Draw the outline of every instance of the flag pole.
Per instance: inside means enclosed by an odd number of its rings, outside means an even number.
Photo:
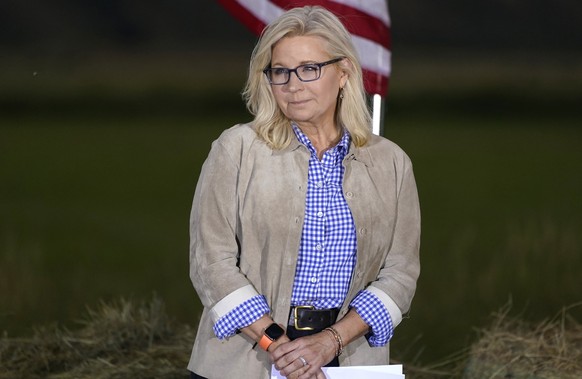
[[[384,107],[385,99],[381,95],[377,94],[373,94],[371,97],[372,107],[372,131],[374,135],[384,136]]]

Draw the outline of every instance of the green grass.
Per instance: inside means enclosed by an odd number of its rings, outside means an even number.
[[[147,86],[150,90],[117,93],[71,90],[53,98],[29,86],[12,98],[9,91],[0,94],[0,328],[12,336],[30,333],[31,326],[54,322],[71,326],[87,307],[122,296],[148,299],[155,291],[165,302],[170,316],[194,326],[201,310],[188,278],[188,216],[199,169],[213,139],[225,128],[248,119],[235,91],[204,91],[193,95],[183,88]],[[501,83],[473,89],[470,83],[448,92],[437,85],[426,91],[414,86],[407,92],[397,80],[393,81],[384,134],[402,146],[413,159],[422,207],[423,229],[421,252],[422,272],[410,316],[397,328],[392,347],[392,356],[407,361],[431,362],[467,347],[476,337],[475,329],[489,324],[490,314],[511,301],[515,312],[532,321],[550,317],[566,306],[582,300],[579,274],[582,268],[582,148],[582,116],[570,106],[581,97],[579,90],[559,91],[559,86],[552,86],[553,100],[528,92],[522,83],[506,94]]]
[[[30,325],[55,321],[68,323],[82,313],[84,306],[120,296],[148,297],[155,291],[167,302],[169,313],[178,320],[195,324],[199,310],[196,296],[188,280],[187,229],[189,208],[199,169],[212,141],[223,128],[234,123],[234,116],[200,120],[194,117],[139,118],[66,118],[42,119],[23,117],[3,120],[0,130],[1,167],[0,204],[0,321],[9,334],[25,333]],[[442,117],[435,121],[424,117],[388,118],[386,134],[402,146],[413,159],[423,211],[422,274],[410,317],[397,330],[393,348],[394,355],[410,359],[422,350],[421,359],[435,359],[463,348],[474,336],[473,328],[487,324],[489,315],[512,298],[515,308],[533,318],[550,317],[563,306],[580,301],[579,273],[582,266],[582,204],[578,195],[582,192],[580,130],[566,119],[550,128],[547,120],[522,120],[511,118],[495,120]]]
[[[582,151],[579,147],[582,132],[573,120],[538,120],[526,117],[493,119],[447,118],[436,121],[394,120],[393,128],[386,131],[407,150],[414,162],[423,214],[423,234],[421,248],[422,271],[410,318],[397,332],[393,350],[410,351],[411,356],[421,350],[427,359],[460,350],[476,337],[473,328],[487,325],[491,313],[512,300],[514,312],[522,312],[524,318],[537,320],[554,315],[564,306],[581,301],[579,274],[582,264],[582,202],[579,197],[582,190]]]
[[[86,304],[93,304],[100,298],[117,297],[122,294],[142,296],[157,291],[162,296],[171,298],[170,307],[178,316],[196,321],[195,294],[189,283],[187,245],[188,213],[200,165],[209,149],[209,141],[217,136],[218,126],[203,128],[193,125],[191,120],[139,119],[93,119],[73,118],[52,120],[23,119],[6,121],[0,130],[1,170],[0,215],[0,321],[10,329],[50,320],[64,321],[75,317]]]

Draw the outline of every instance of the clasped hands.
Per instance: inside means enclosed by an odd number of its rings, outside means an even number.
[[[335,343],[328,333],[324,331],[313,335],[298,338],[292,341],[285,335],[280,338],[271,344],[268,350],[270,357],[274,364],[276,369],[284,376],[289,379],[327,379],[321,368],[331,361],[335,357],[337,347]]]

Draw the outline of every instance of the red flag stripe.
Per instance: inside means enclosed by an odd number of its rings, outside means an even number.
[[[389,28],[385,21],[389,19],[387,8],[383,8],[386,13],[378,18],[355,8],[339,4],[343,2],[350,3],[363,9],[371,9],[383,0],[372,0],[368,3],[358,3],[358,0],[290,0],[284,3],[280,0],[218,0],[234,17],[238,19],[252,31],[256,34],[260,34],[264,27],[283,13],[286,8],[307,5],[321,5],[334,12],[343,12],[338,15],[346,25],[346,18],[351,15],[352,20],[358,20],[358,31],[371,29],[365,27],[365,20],[376,20],[375,25],[380,25],[388,32],[385,36],[388,40],[381,43],[377,42],[378,38],[370,38],[358,35],[363,33],[354,33],[346,26],[352,35],[353,42],[358,52],[364,73],[364,82],[367,92],[371,94],[385,94],[387,90],[388,79],[391,69],[390,64],[391,60],[390,51],[387,46],[390,40]],[[356,25],[353,21],[350,25]],[[284,7],[278,5],[282,3]],[[339,7],[344,7],[341,11]]]
[[[366,91],[370,94],[379,94],[384,95],[387,90],[389,82],[389,77],[382,75],[377,72],[369,70],[363,68],[363,80]]]
[[[379,44],[374,41],[367,38],[352,34],[353,41],[359,53],[363,68],[379,72],[384,75],[388,76],[390,72],[390,53],[388,49],[384,47],[384,44]],[[267,23],[284,12],[284,9],[276,5],[275,2],[280,0],[235,0],[253,14],[256,22]],[[309,2],[312,0],[293,0],[289,3],[291,7],[300,6]],[[359,17],[363,17],[364,13],[360,13]],[[331,1],[325,0],[329,3],[336,3]],[[370,19],[370,16],[364,16]],[[256,27],[256,24],[252,26]]]
[[[234,17],[238,19],[248,28],[256,35],[260,35],[260,34],[266,25],[264,21],[258,18],[246,8],[239,3],[235,0],[218,0],[219,3],[223,5],[223,7],[229,11]]]
[[[269,0],[273,3],[284,9],[309,5],[319,5],[329,10],[338,16],[342,21],[350,33],[373,41],[384,46],[390,47],[390,36],[388,26],[381,19],[352,7],[334,1],[326,0]]]

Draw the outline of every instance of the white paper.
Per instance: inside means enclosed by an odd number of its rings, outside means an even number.
[[[402,365],[379,365],[375,366],[357,366],[335,367],[324,367],[322,370],[328,379],[403,379],[406,377],[402,373]],[[271,379],[286,379],[273,366],[271,372]]]

